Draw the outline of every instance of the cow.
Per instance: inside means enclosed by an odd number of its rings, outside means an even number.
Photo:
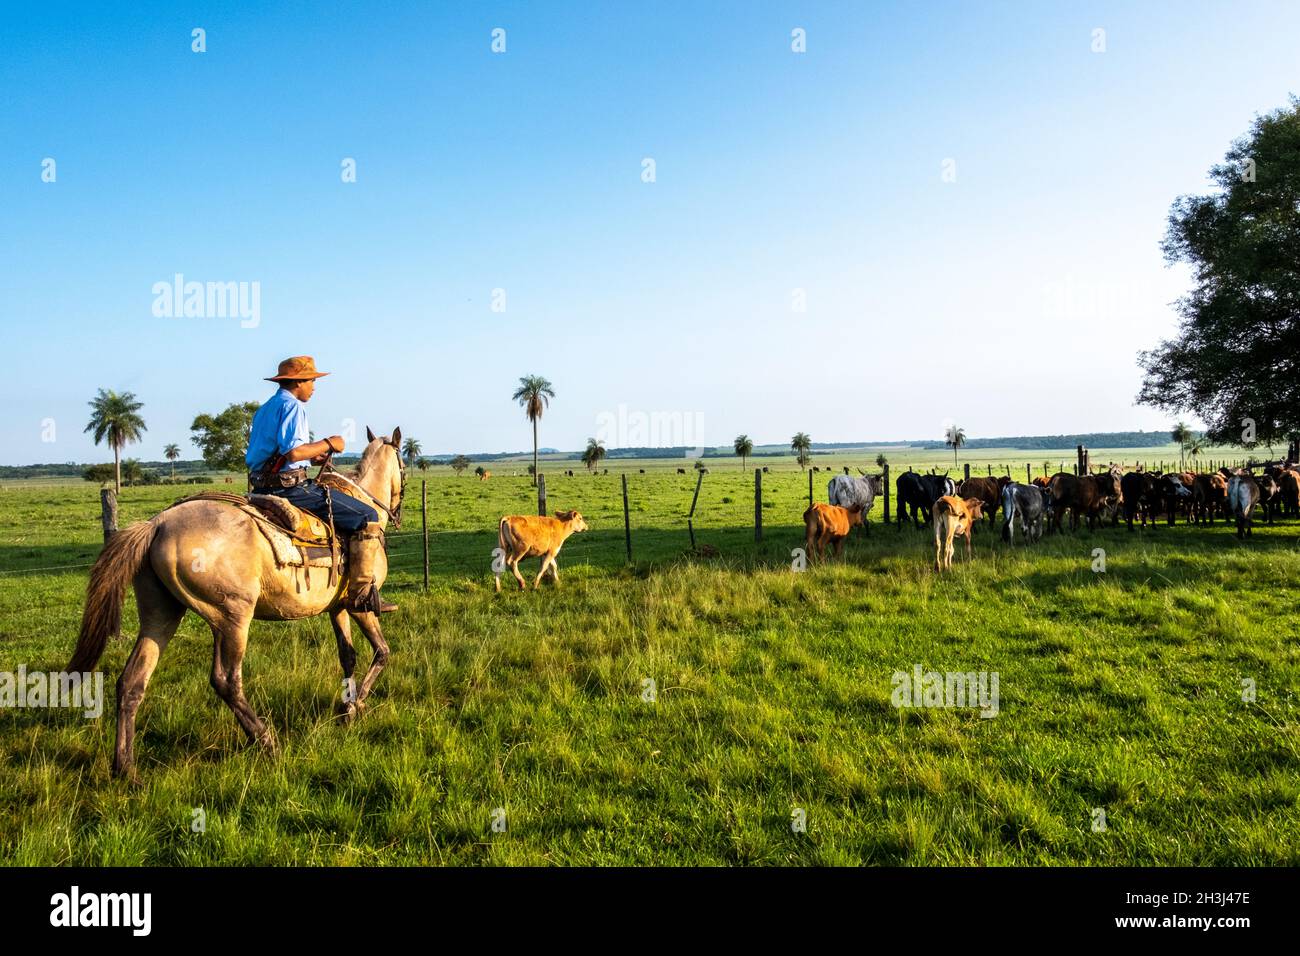
[[[919,512],[925,523],[930,524],[933,504],[943,495],[956,495],[956,483],[946,475],[919,474],[910,470],[896,478],[896,487],[899,507],[897,519],[900,529],[906,512],[910,508],[914,526],[920,527],[920,522],[917,516]]]
[[[1300,512],[1300,470],[1293,468],[1284,468],[1278,478],[1284,515],[1296,516]]]
[[[1192,485],[1194,476],[1189,473],[1170,472],[1161,476],[1159,480],[1160,493],[1165,503],[1168,525],[1173,526],[1176,521],[1176,515],[1181,512],[1186,518],[1190,518],[1190,511],[1192,503]]]
[[[686,469],[684,468],[679,467],[678,469],[677,467],[677,474],[681,475],[685,475],[686,473]]]
[[[816,502],[804,511],[803,517],[806,528],[805,553],[810,561],[813,557],[815,547],[817,559],[823,557],[825,545],[829,540],[834,546],[834,556],[839,557],[842,552],[844,541],[853,526],[861,524],[863,512],[857,506],[846,508]]]
[[[1002,532],[1003,540],[1013,544],[1015,522],[1018,517],[1023,534],[1031,544],[1041,538],[1047,510],[1047,502],[1050,498],[1050,492],[1038,486],[1021,484],[1017,482],[1008,482],[1002,487],[1001,502],[1004,518]]]
[[[488,470],[482,470],[478,475],[479,481],[484,481],[488,480],[491,476],[491,472]]]
[[[1238,538],[1252,536],[1253,511],[1260,498],[1260,487],[1250,475],[1236,475],[1229,481],[1226,493],[1227,502],[1232,514],[1235,518]]]
[[[579,511],[555,511],[555,516],[513,515],[502,517],[499,523],[499,547],[504,553],[505,562],[518,582],[521,590],[527,588],[518,568],[519,561],[528,557],[542,557],[541,566],[533,587],[537,590],[549,567],[555,587],[560,585],[556,558],[565,540],[572,534],[588,530],[588,526]],[[501,590],[499,572],[496,576],[496,592]]]
[[[1226,502],[1227,480],[1220,472],[1195,474],[1192,488],[1193,492],[1193,518],[1197,524],[1206,523],[1213,524],[1216,512],[1222,512],[1226,516]]]
[[[956,535],[964,535],[966,542],[967,560],[972,558],[972,528],[981,516],[982,502],[974,498],[963,499],[952,495],[944,495],[933,504],[933,518],[935,545],[935,570],[940,571],[950,568],[954,551],[953,540]]]
[[[769,470],[768,466],[763,466],[761,470],[762,470],[762,473],[767,473],[770,471]]]
[[[645,469],[639,469],[639,473],[642,474],[646,474]]]
[[[1012,481],[1007,475],[997,477],[978,477],[966,479],[957,487],[956,496],[963,498],[977,498],[982,502],[984,515],[989,519],[990,527],[994,525],[997,510],[1002,497],[1002,491]]]
[[[1124,515],[1129,532],[1134,531],[1134,518],[1138,517],[1144,530],[1149,516],[1154,528],[1156,525],[1155,517],[1157,505],[1161,501],[1160,480],[1161,476],[1157,473],[1142,471],[1135,471],[1123,475],[1120,481]]]
[[[1260,489],[1259,504],[1265,509],[1266,521],[1271,526],[1274,522],[1274,514],[1277,506],[1281,500],[1281,488],[1276,478],[1271,475],[1265,474],[1255,480]]]
[[[862,525],[865,531],[868,527],[866,516],[873,506],[875,496],[883,492],[883,474],[871,476],[862,473],[862,477],[856,478],[845,475],[834,476],[827,484],[827,497],[830,504],[846,508],[857,505],[863,516]]]
[[[1095,528],[1110,498],[1120,499],[1121,493],[1119,478],[1115,470],[1101,475],[1087,475],[1079,476],[1061,472],[1052,477],[1049,487],[1053,502],[1052,528],[1059,533],[1066,510],[1070,513],[1070,529],[1078,528],[1080,513],[1086,518],[1090,531]]]

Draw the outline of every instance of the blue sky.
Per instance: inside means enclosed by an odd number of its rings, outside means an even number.
[[[270,394],[266,377],[284,356],[310,352],[329,371],[308,408],[317,435],[341,430],[345,419],[419,437],[427,453],[525,449],[532,434],[510,395],[520,374],[545,374],[558,392],[541,425],[542,444],[577,449],[616,409],[688,416],[708,444],[784,441],[801,429],[818,441],[936,437],[954,420],[972,437],[1165,427],[1169,416],[1131,405],[1141,380],[1135,353],[1172,333],[1185,270],[1165,268],[1158,246],[1172,199],[1207,187],[1206,171],[1253,119],[1297,92],[1298,4],[483,3],[455,5],[162,4],[125,13],[101,4],[4,5],[0,21],[0,323],[4,345],[0,463],[108,459],[81,431],[97,387],[131,390],[145,403],[146,439],[127,454],[154,460],[169,441],[198,457],[188,440],[194,415]],[[154,284],[180,274],[193,281],[260,283],[260,319],[154,316]],[[191,52],[192,28],[206,30],[206,53]],[[807,53],[791,52],[793,28],[806,30]],[[506,30],[506,53],[492,53],[492,29]],[[357,182],[341,182],[343,159],[356,160]],[[55,182],[41,181],[44,158],[56,160]],[[505,312],[491,311],[493,289],[505,289]],[[1093,53],[1093,29],[1105,29],[1105,53]],[[655,182],[642,182],[644,158],[655,160]]]

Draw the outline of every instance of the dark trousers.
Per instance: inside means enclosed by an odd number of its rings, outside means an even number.
[[[350,534],[360,530],[368,523],[378,521],[378,514],[375,509],[352,497],[333,489],[330,493],[334,524],[337,531],[343,534]],[[294,487],[270,490],[258,493],[274,494],[285,499],[297,507],[314,515],[327,523],[329,516],[325,498],[325,489],[310,479]]]

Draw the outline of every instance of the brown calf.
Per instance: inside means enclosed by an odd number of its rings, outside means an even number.
[[[957,496],[961,498],[975,498],[981,501],[983,513],[990,521],[991,526],[994,523],[996,512],[1000,504],[1002,489],[1013,480],[1006,475],[997,477],[978,477],[965,480],[958,487]]]
[[[504,516],[499,523],[499,547],[504,553],[505,564],[511,570],[521,589],[525,589],[526,584],[518,569],[519,560],[529,557],[542,557],[541,567],[534,584],[534,589],[538,588],[549,567],[554,585],[559,585],[556,557],[567,537],[574,533],[588,530],[588,526],[578,511],[555,512],[555,517],[526,515]],[[500,592],[500,574],[496,575],[496,590]]]
[[[828,541],[833,544],[835,557],[841,556],[844,542],[853,526],[862,525],[862,513],[860,507],[846,508],[834,505],[815,503],[806,510],[803,516],[806,527],[806,544],[805,551],[810,562],[814,555],[814,546],[818,558],[823,557],[825,545]]]
[[[938,572],[951,567],[954,550],[953,540],[956,535],[965,536],[967,559],[972,557],[972,528],[981,516],[983,504],[978,498],[962,498],[955,496],[941,496],[933,506],[933,518],[935,538],[935,567]]]

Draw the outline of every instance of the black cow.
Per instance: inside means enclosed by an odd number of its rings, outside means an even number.
[[[1138,517],[1144,530],[1149,517],[1155,528],[1158,507],[1166,496],[1161,489],[1161,475],[1151,472],[1128,472],[1121,477],[1120,484],[1124,515],[1129,532],[1133,530],[1134,518]]]
[[[956,494],[956,483],[945,475],[922,475],[910,470],[899,475],[896,481],[897,504],[897,521],[900,528],[909,510],[915,527],[920,527],[922,519],[927,527],[931,521],[931,510],[934,503],[942,496]]]

